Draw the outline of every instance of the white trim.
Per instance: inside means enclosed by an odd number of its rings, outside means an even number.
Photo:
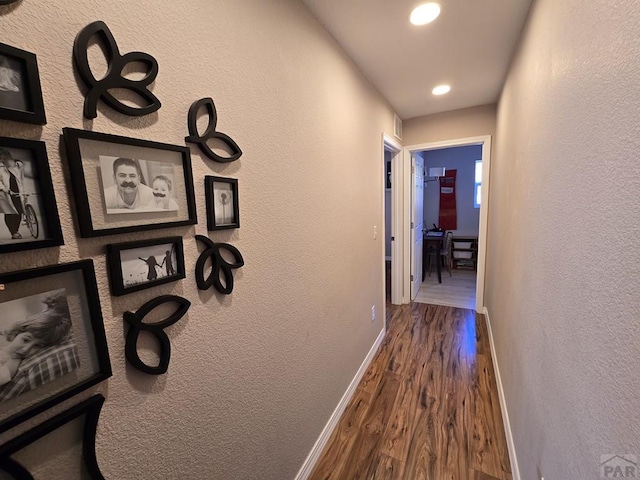
[[[315,465],[342,415],[369,365],[373,359],[385,335],[385,329],[382,329],[374,343],[338,404],[321,433],[297,474],[294,480],[306,480],[312,472]]]
[[[402,245],[403,265],[403,273],[402,277],[403,283],[403,288],[402,303],[407,304],[411,302],[411,281],[410,277],[411,267],[411,184],[412,152],[405,147],[403,151],[403,159],[401,172],[402,176],[402,215],[398,215],[402,220],[403,241]]]
[[[494,369],[500,405],[502,416],[511,466],[513,480],[521,480],[514,441],[507,409],[505,396],[498,365],[497,358],[489,314],[486,306],[483,311],[485,318],[489,338],[492,361]]]
[[[491,142],[491,136],[486,136],[482,144],[482,196],[480,208],[477,260],[476,291],[476,310],[479,314],[485,307],[484,300],[486,258],[487,245],[488,213],[490,197]]]
[[[404,147],[403,158],[405,181],[404,201],[408,203],[404,209],[404,222],[403,229],[406,233],[410,232],[410,181],[411,157],[413,153],[420,151],[464,146],[475,145],[482,145],[483,176],[482,181],[482,199],[480,210],[478,240],[478,250],[476,284],[476,311],[482,314],[484,307],[485,271],[486,261],[488,214],[490,191],[491,145],[491,135],[463,138],[408,146]],[[410,244],[407,244],[403,252],[404,258],[403,266],[405,272],[410,272]],[[407,286],[410,281],[409,274],[405,274],[404,282]],[[409,303],[409,299],[403,297],[403,303]]]
[[[404,287],[403,282],[403,267],[402,263],[403,253],[404,235],[402,211],[403,205],[402,192],[402,177],[400,174],[402,167],[402,145],[384,132],[382,135],[382,156],[381,169],[385,170],[384,151],[389,149],[392,153],[391,162],[392,181],[391,208],[391,235],[394,239],[391,244],[391,260],[392,264],[391,279],[391,304],[402,304]],[[383,197],[381,211],[382,239],[386,239],[385,222],[385,214],[384,199]],[[383,257],[386,257],[384,249],[384,240],[381,244],[381,252]],[[383,287],[382,298],[385,299],[384,285],[383,281]],[[383,273],[383,279],[385,274],[384,269],[384,263],[382,263]],[[384,172],[380,178],[384,178]]]

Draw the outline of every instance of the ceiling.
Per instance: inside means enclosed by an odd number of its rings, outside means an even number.
[[[438,2],[442,8],[441,14],[433,23],[419,27],[410,24],[408,19],[412,8],[423,2],[416,0],[302,0],[336,39],[365,75],[390,103],[398,115],[403,119],[496,102],[505,77],[511,56],[526,18],[532,0],[429,0]],[[451,92],[442,96],[432,96],[431,88],[444,83],[451,84]]]

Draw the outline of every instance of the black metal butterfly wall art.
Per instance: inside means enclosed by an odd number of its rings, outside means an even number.
[[[190,135],[185,138],[186,142],[197,144],[198,146],[207,157],[217,162],[226,163],[232,162],[240,158],[242,151],[235,141],[227,135],[216,131],[217,125],[217,113],[213,98],[202,98],[191,105],[188,115],[188,130]],[[209,122],[204,133],[200,135],[197,125],[197,117],[201,107],[205,107],[209,118]],[[215,153],[208,143],[209,140],[217,141],[226,146],[231,153],[229,156],[222,156]]]
[[[84,110],[84,116],[90,119],[97,118],[97,103],[100,98],[113,109],[123,114],[131,116],[143,116],[154,112],[160,109],[162,102],[147,88],[155,79],[158,73],[158,64],[154,57],[146,53],[138,52],[131,52],[121,55],[114,37],[105,23],[101,21],[97,21],[88,25],[80,31],[74,42],[73,52],[74,64],[80,77],[88,89],[85,97]],[[107,71],[103,78],[97,79],[93,73],[89,64],[88,51],[91,39],[95,36],[101,43],[105,52],[108,66]],[[110,93],[110,89],[125,89],[139,96],[147,104],[139,107],[126,104],[117,99]],[[144,77],[140,79],[130,79],[123,76],[123,69],[137,61],[147,69]]]
[[[173,295],[162,295],[151,300],[143,305],[135,312],[124,312],[124,321],[129,324],[129,330],[126,337],[125,348],[125,356],[131,365],[141,371],[148,374],[157,375],[166,373],[170,362],[171,346],[170,341],[164,329],[174,324],[186,314],[191,304],[187,299]],[[160,349],[158,366],[147,365],[140,357],[137,350],[137,344],[139,336],[142,331],[148,332],[156,338]],[[172,301],[178,305],[175,311],[168,318],[156,323],[147,323],[142,321],[148,314],[158,306]]]
[[[207,248],[200,255],[196,263],[195,272],[196,281],[197,285],[200,290],[206,290],[213,286],[221,293],[229,295],[233,290],[234,280],[232,270],[244,266],[244,260],[239,250],[235,247],[231,245],[223,243],[215,243],[208,238],[202,235],[196,235],[196,240],[202,242]],[[221,250],[226,250],[234,259],[233,263],[227,262],[222,255]],[[211,270],[206,279],[204,269],[206,263],[210,258],[211,262]],[[224,279],[224,284],[221,279],[221,274]]]

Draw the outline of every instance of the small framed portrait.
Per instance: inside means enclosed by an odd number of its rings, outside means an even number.
[[[0,43],[0,119],[4,119],[42,125],[46,124],[46,120],[36,56],[29,52],[7,45]]]
[[[118,296],[182,279],[186,277],[182,237],[167,237],[155,239],[107,245],[107,250],[111,289],[113,295]]]
[[[0,253],[63,245],[63,239],[49,167],[45,143],[43,142],[0,137],[0,213],[3,214],[0,220]]]
[[[189,148],[181,146],[172,145],[75,129],[65,128],[63,132],[78,215],[79,228],[82,238],[194,224],[197,220]]]
[[[76,262],[16,272],[0,274],[0,433],[103,380],[112,375],[92,260]]]
[[[209,231],[228,229],[239,228],[238,180],[237,179],[209,176],[205,176],[205,192],[207,211],[207,223]]]

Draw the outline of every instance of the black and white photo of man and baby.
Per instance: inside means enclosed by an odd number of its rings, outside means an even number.
[[[175,197],[173,164],[167,163],[135,159],[123,157],[117,157],[100,156],[100,162],[104,199],[107,214],[158,211],[178,211],[178,206]]]
[[[21,367],[27,362],[50,348],[70,343],[74,348],[72,326],[65,290],[61,289],[45,293],[0,303],[0,389],[5,388],[17,375]],[[0,397],[0,401],[4,401],[6,397]]]

